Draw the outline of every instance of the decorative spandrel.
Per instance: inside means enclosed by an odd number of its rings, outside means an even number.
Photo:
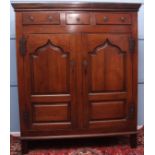
[[[60,55],[65,58],[66,56],[67,58],[67,53],[63,50],[64,49],[59,46],[52,43],[50,39],[48,39],[47,43],[37,48],[33,54],[31,55],[34,57],[38,56],[40,53],[46,51],[47,49],[51,49],[51,51],[54,51],[60,53],[58,54],[62,54]]]
[[[117,52],[122,53],[126,52],[122,50],[118,45],[114,44],[107,38],[103,43],[97,46],[90,52],[88,53],[96,55],[97,53],[102,51],[104,49],[108,48],[110,46],[117,49]]]

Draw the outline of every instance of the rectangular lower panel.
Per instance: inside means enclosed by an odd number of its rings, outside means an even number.
[[[47,132],[55,132],[53,134],[58,131],[63,131],[61,130],[65,131],[63,130],[68,130],[72,129],[72,125],[71,122],[57,122],[47,123],[43,122],[45,123],[33,123],[32,126],[32,130],[36,132],[36,131]]]
[[[70,116],[69,105],[65,103],[55,104],[38,104],[38,103],[33,105],[33,123],[37,123],[41,122],[39,123],[48,122],[63,122],[70,121]]]
[[[100,102],[91,102],[90,111],[90,116],[91,120],[98,120],[113,119],[117,119],[124,118],[125,116],[125,101],[102,101]]]
[[[100,130],[104,131],[105,133],[109,132],[113,132],[128,131],[134,130],[136,129],[135,125],[133,121],[130,121],[126,119],[116,119],[118,120],[113,120],[97,121],[90,121],[89,124],[89,129]]]

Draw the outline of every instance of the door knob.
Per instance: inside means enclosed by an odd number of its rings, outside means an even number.
[[[80,18],[78,16],[76,19],[77,22],[80,22]]]
[[[51,21],[52,21],[53,17],[52,19],[52,16],[48,16],[48,20]]]
[[[34,21],[34,18],[35,17],[31,16],[28,18],[32,21]]]
[[[103,19],[104,22],[108,22],[109,18],[106,16],[104,16]]]
[[[123,22],[125,22],[126,18],[125,17],[121,17],[120,20]]]

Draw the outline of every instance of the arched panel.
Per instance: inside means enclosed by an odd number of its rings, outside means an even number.
[[[122,50],[119,46],[111,43],[109,39],[106,39],[103,43],[97,46],[90,52],[89,51],[90,70],[90,81],[91,79],[90,91],[95,92],[114,91],[120,91],[125,89],[125,56],[126,52]]]
[[[46,44],[39,47],[38,47],[32,55],[34,56],[38,56],[41,52],[45,52],[47,50],[45,49],[50,49],[54,51],[60,53],[58,54],[62,54],[63,57],[66,57],[67,55],[67,53],[63,50],[64,49],[59,46],[54,44],[48,39],[47,43]]]
[[[68,74],[69,76],[68,70],[69,72],[69,53],[65,52],[62,48],[58,46],[53,44],[49,39],[45,44],[39,47],[31,54],[30,53],[31,65],[31,83],[32,89],[31,89],[33,93],[38,93],[36,94],[43,93],[67,93],[69,90],[69,85],[67,82],[69,77]]]

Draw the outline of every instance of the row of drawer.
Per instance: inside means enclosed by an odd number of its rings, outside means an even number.
[[[94,13],[92,14],[88,12],[89,13],[65,13],[65,18],[66,24],[71,25],[89,25],[93,17],[95,18],[95,22],[97,25],[108,24],[131,24],[131,17],[129,13],[98,13]],[[23,14],[23,23],[24,25],[43,24],[54,24],[59,25],[61,22],[60,17],[60,13],[58,12],[26,12],[24,13]]]

